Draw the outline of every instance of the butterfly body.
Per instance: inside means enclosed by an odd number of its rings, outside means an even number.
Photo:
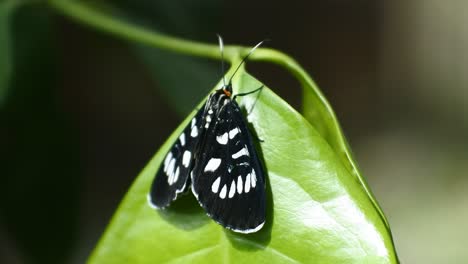
[[[149,195],[150,204],[157,208],[165,208],[183,192],[190,186],[193,194],[209,216],[218,223],[227,228],[239,233],[250,233],[258,231],[263,225],[265,221],[265,174],[257,153],[249,130],[240,107],[232,96],[232,87],[229,83],[211,94],[204,105],[193,118],[166,155],[157,173]]]

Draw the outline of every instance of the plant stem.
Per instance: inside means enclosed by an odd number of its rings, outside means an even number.
[[[50,0],[46,2],[60,14],[64,15],[77,22],[116,36],[132,41],[163,49],[175,52],[181,54],[185,54],[207,58],[217,59],[221,59],[221,57],[218,46],[199,42],[182,39],[162,34],[153,30],[143,28],[141,25],[135,25],[115,19],[111,16],[99,11],[85,3],[78,1]],[[265,61],[271,62],[285,67],[293,73],[297,77],[304,76],[304,72],[298,64],[290,57],[285,54],[275,50],[262,48],[258,48],[249,58],[250,60]],[[224,57],[231,63],[237,61],[248,53],[251,48],[247,47],[229,45],[224,47]]]
[[[53,9],[75,21],[116,36],[122,37],[128,40],[167,50],[181,54],[185,54],[207,58],[217,59],[221,59],[221,57],[218,46],[204,43],[186,40],[162,34],[153,30],[143,28],[139,25],[134,25],[116,19],[111,16],[97,10],[87,4],[80,1],[49,0],[47,2]],[[305,72],[296,61],[287,55],[276,50],[263,48],[258,48],[248,59],[255,61],[265,61],[274,63],[284,67],[302,82],[306,82],[310,85],[317,87],[310,78],[304,80]],[[248,53],[251,48],[247,47],[229,45],[224,48],[224,58],[231,63],[237,61]]]
[[[162,34],[153,30],[145,29],[143,27],[120,21],[102,12],[97,11],[85,3],[78,1],[50,0],[46,3],[61,14],[66,16],[75,21],[89,26],[96,29],[136,42],[167,50],[172,51],[177,53],[216,59],[221,59],[218,45],[213,45],[177,38]],[[231,62],[244,54],[248,53],[248,48],[236,46],[226,46],[224,52],[225,59]]]

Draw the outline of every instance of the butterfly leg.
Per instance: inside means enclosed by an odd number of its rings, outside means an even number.
[[[262,85],[262,86],[254,90],[244,93],[240,93],[235,95],[233,99],[234,101],[237,96],[243,96],[251,94],[257,92],[259,92],[256,98],[254,103],[253,103],[251,108],[247,112],[247,114],[250,114],[252,111],[259,97],[261,92],[264,87],[264,85]],[[259,141],[261,143],[265,142],[264,141],[263,139],[259,138],[257,134],[255,133],[251,133],[253,137]]]
[[[234,100],[239,96],[243,96],[247,95],[260,91],[264,88],[264,85],[262,85],[262,86],[256,89],[245,93],[241,93],[234,95],[233,100]]]
[[[252,91],[244,93],[241,93],[234,96],[233,101],[238,96],[243,96],[251,94],[257,92],[259,92],[255,100],[255,101],[247,112],[247,114],[249,114],[251,113],[253,109],[256,104],[261,92],[264,87],[264,85],[262,85],[262,86]]]

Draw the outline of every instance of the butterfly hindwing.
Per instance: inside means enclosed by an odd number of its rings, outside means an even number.
[[[222,95],[218,97],[212,96],[207,104],[213,115],[210,119],[216,120],[206,126],[205,130],[200,142],[192,175],[192,191],[200,204],[211,218],[225,227],[240,233],[250,233],[259,230],[265,222],[265,175],[252,141],[252,137],[239,107],[235,101]]]
[[[178,194],[186,190],[190,171],[192,169],[194,161],[194,157],[199,140],[203,131],[203,125],[204,107],[202,107],[192,119],[191,121],[180,135],[163,160],[157,172],[150,191],[148,199],[151,205],[157,208],[164,208],[170,205],[171,202],[176,199]]]

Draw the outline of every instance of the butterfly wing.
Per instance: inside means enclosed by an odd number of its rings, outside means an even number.
[[[171,202],[176,199],[178,194],[185,191],[186,189],[190,171],[193,167],[194,157],[199,140],[203,131],[203,127],[205,111],[204,107],[202,107],[193,118],[184,130],[166,155],[160,167],[152,184],[148,198],[150,205],[157,208],[164,208],[170,205]]]
[[[240,109],[235,101],[229,100],[214,116],[217,122],[213,122],[206,129],[197,151],[197,160],[192,173],[192,191],[200,204],[211,218],[223,226],[237,232],[246,233],[255,232],[261,228],[265,221],[265,179],[264,172],[253,144],[251,135]]]

